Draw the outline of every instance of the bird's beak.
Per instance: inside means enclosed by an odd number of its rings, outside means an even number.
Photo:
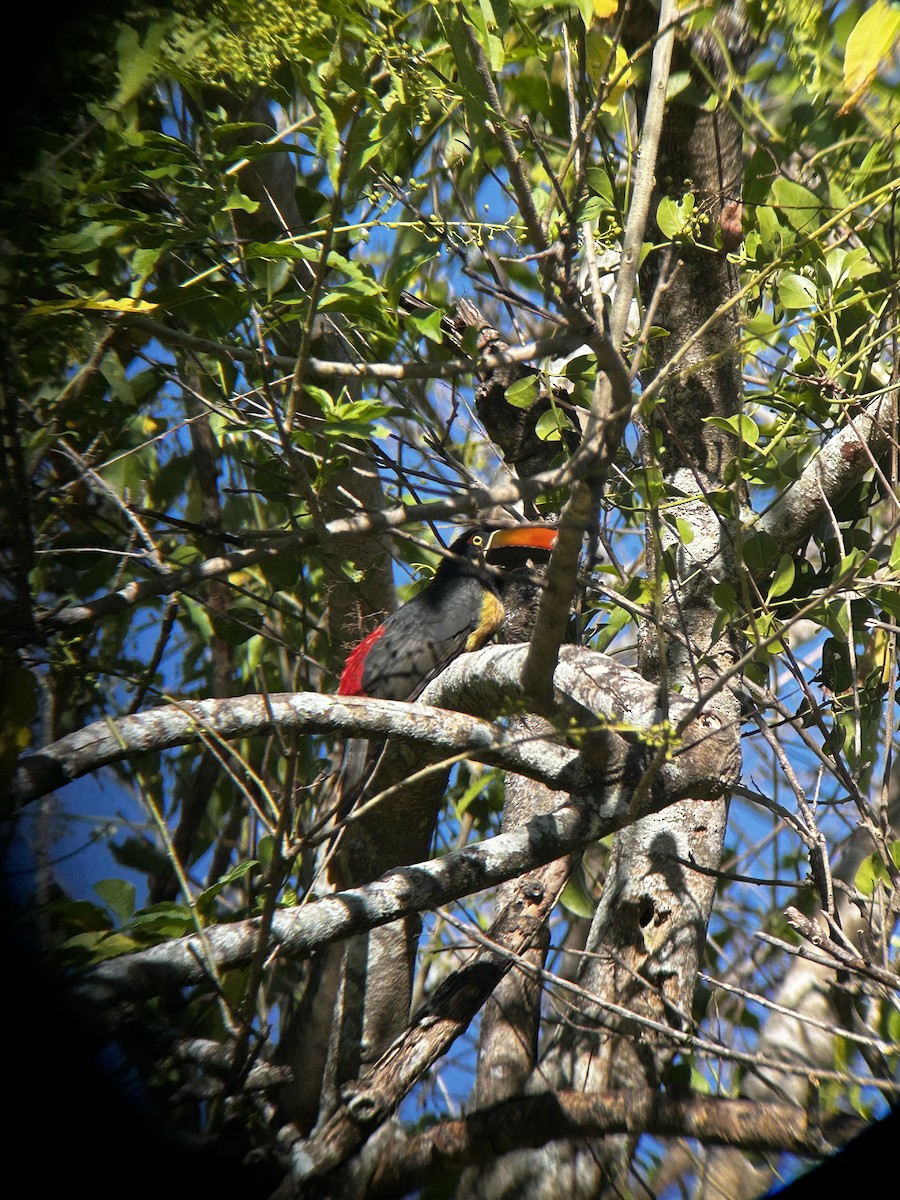
[[[551,552],[556,542],[558,530],[554,527],[523,524],[513,527],[494,530],[489,537],[485,550],[486,554],[498,548],[509,547],[520,547]]]

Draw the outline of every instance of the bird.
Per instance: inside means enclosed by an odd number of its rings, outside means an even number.
[[[506,527],[483,524],[465,531],[451,543],[448,555],[443,558],[430,582],[368,635],[350,653],[341,674],[337,691],[339,695],[410,701],[457,656],[481,648],[501,628],[505,615],[502,572],[524,567],[528,561],[545,562],[556,542],[557,530],[552,526],[529,524]]]
[[[547,562],[558,532],[552,526],[523,524],[513,527],[481,524],[455,537],[430,581],[351,650],[338,680],[338,696],[405,701],[415,700],[429,682],[460,654],[481,648],[502,627],[506,616],[503,595],[508,593],[510,614],[518,617],[539,590],[527,565]],[[369,739],[348,737],[322,797],[316,848],[309,860],[311,893],[332,894],[371,881],[396,864],[417,862],[428,853],[446,780],[434,775],[410,799],[396,795],[385,804],[383,790],[408,780],[409,760],[390,761],[384,737]],[[419,918],[412,916],[399,923],[320,948],[303,999],[287,1011],[277,1056],[279,1062],[303,1062],[307,1069],[293,1072],[298,1103],[308,1103],[303,1093],[310,1057],[326,1046],[329,1055],[321,1070],[338,1086],[355,1075],[388,1026],[383,1021],[370,1030],[369,993],[366,989],[368,965],[383,955],[383,963],[399,980],[405,963],[412,967]],[[397,1003],[396,1014],[405,1024],[405,1008]],[[362,994],[366,1003],[347,1000]],[[528,628],[520,621],[516,633]],[[349,1008],[336,1003],[340,995]]]
[[[539,589],[531,581],[529,566],[546,563],[555,544],[558,530],[550,525],[522,524],[511,526],[480,524],[455,537],[429,583],[388,617],[351,650],[340,675],[337,695],[414,702],[429,682],[462,653],[479,649],[501,628],[507,615],[502,596],[509,589],[518,625],[528,624],[525,609],[535,607]],[[347,739],[336,776],[332,813],[338,821],[360,802],[375,774],[385,746],[384,740]]]

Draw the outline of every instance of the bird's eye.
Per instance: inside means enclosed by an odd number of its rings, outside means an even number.
[[[480,535],[474,535],[472,539],[472,545],[477,546],[482,546],[484,541],[483,537]]]

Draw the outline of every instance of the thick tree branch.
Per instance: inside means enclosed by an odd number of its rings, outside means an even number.
[[[817,526],[828,515],[828,504],[832,505],[868,472],[892,435],[893,410],[890,394],[880,394],[860,411],[849,410],[847,423],[831,437],[819,453],[809,462],[793,485],[784,491],[760,517],[754,529],[773,538],[780,552],[792,553],[802,549]]]
[[[477,892],[568,854],[605,835],[631,819],[626,796],[619,796],[616,803],[596,809],[573,801],[549,815],[534,818],[524,827],[430,861],[395,869],[373,883],[325,897],[301,908],[276,912],[272,920],[268,949],[296,957],[305,957],[322,946]],[[221,970],[247,965],[258,944],[259,919],[207,927],[203,945],[192,935],[106,961],[86,972],[77,988],[90,1000],[139,998],[209,981],[205,955]]]
[[[637,282],[641,251],[643,245],[654,185],[657,159],[665,112],[667,89],[675,36],[675,23],[678,13],[677,0],[662,0],[659,13],[658,39],[653,48],[645,114],[631,200],[623,240],[623,247],[610,323],[613,345],[620,350],[624,338],[628,316]]]
[[[456,754],[465,751],[472,759],[506,766],[526,775],[553,780],[553,785],[575,791],[587,785],[575,751],[541,739],[515,741],[502,726],[467,715],[419,704],[305,693],[286,693],[267,696],[247,696],[220,700],[186,701],[119,718],[96,722],[21,760],[11,792],[12,803],[19,807],[97,769],[143,753],[156,752],[209,739],[226,740],[271,732],[275,728],[313,733],[337,732],[355,736],[390,737],[425,742],[445,753]]]
[[[292,693],[176,703],[141,713],[94,723],[22,759],[9,794],[16,808],[95,770],[141,753],[156,752],[208,738],[225,740],[270,732],[275,727],[313,732],[337,732],[356,736],[391,737],[429,743],[443,752],[465,752],[475,760],[506,767],[560,790],[577,791],[595,782],[576,751],[540,738],[518,739],[500,725],[465,714],[497,713],[523,697],[521,678],[527,646],[495,646],[457,659],[425,692],[417,704],[307,693]],[[561,717],[587,719],[597,733],[614,723],[624,738],[638,747],[660,718],[654,686],[606,655],[566,646],[554,682]],[[717,779],[724,739],[715,728],[707,727],[707,734],[723,742],[701,772]],[[674,720],[690,711],[690,703],[676,699],[669,714]],[[702,726],[684,744],[703,749]],[[695,752],[691,769],[695,773],[700,762]],[[589,714],[603,713],[599,724]]]
[[[863,1129],[866,1123],[854,1116],[834,1115],[814,1120],[806,1109],[794,1105],[756,1102],[701,1096],[672,1097],[639,1090],[593,1093],[556,1091],[513,1099],[407,1138],[395,1138],[388,1153],[383,1153],[366,1192],[367,1200],[391,1200],[433,1183],[465,1166],[489,1163],[502,1153],[543,1146],[549,1142],[568,1138],[585,1139],[626,1133],[697,1139],[707,1145],[721,1144],[758,1152],[784,1152],[817,1157],[843,1144]]]

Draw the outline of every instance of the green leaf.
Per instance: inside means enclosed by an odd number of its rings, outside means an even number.
[[[706,499],[712,509],[725,519],[735,519],[738,515],[738,501],[734,491],[730,490],[717,489],[708,493]]]
[[[454,806],[457,816],[462,817],[491,785],[497,783],[502,774],[496,770],[480,770],[475,772],[460,796],[454,799]]]
[[[260,864],[257,858],[240,862],[199,895],[196,902],[199,907],[207,906],[225,889],[246,876],[252,871],[257,870]]]
[[[805,187],[779,175],[772,184],[773,199],[790,227],[799,232],[812,232],[818,222],[821,205],[815,194]]]
[[[758,425],[749,415],[742,414],[732,417],[712,417],[704,418],[705,422],[714,427],[719,428],[731,433],[745,444],[751,446],[755,446],[759,440],[760,432]]]
[[[186,933],[194,931],[196,927],[194,915],[188,905],[164,902],[151,905],[135,913],[129,922],[128,928],[130,933],[147,932],[161,939],[180,936]]]
[[[862,861],[855,878],[855,888],[868,898],[872,897],[878,884],[882,884],[886,888],[891,887],[891,878],[889,872],[879,854],[873,854]],[[891,849],[895,865],[900,865],[897,852],[898,843],[894,842]]]
[[[793,241],[792,237],[787,239],[783,238],[783,229],[778,220],[776,212],[769,206],[760,206],[756,211],[756,219],[760,243],[764,258],[768,261],[780,256],[783,241]]]
[[[371,423],[386,417],[395,411],[391,406],[372,399],[368,399],[336,404],[329,414],[329,418],[339,423],[344,422],[352,423],[356,422]]]
[[[160,49],[170,27],[168,22],[152,22],[147,28],[143,44],[141,44],[137,31],[129,27],[123,28],[119,36],[117,46],[119,57],[119,85],[111,106],[116,111],[120,110],[132,101],[149,83],[160,66]]]
[[[756,343],[767,346],[776,344],[779,334],[779,325],[775,320],[771,312],[767,310],[761,310],[747,321],[744,327],[745,335],[751,340],[748,347]]]
[[[588,196],[577,208],[575,215],[575,219],[578,224],[584,221],[593,222],[599,219],[606,206],[601,198],[596,196]]]
[[[321,82],[315,72],[308,72],[306,78],[312,104],[319,118],[317,137],[316,150],[326,164],[330,181],[333,187],[337,188],[340,181],[340,137],[335,119]]]
[[[458,74],[459,86],[463,96],[470,129],[475,130],[482,130],[489,114],[485,102],[483,84],[474,66],[465,26],[458,16],[456,8],[438,7],[437,12],[438,18],[443,25],[446,37],[453,53]]]
[[[585,886],[582,872],[578,871],[570,877],[560,896],[560,903],[564,909],[576,916],[585,919],[589,919],[593,917],[596,905],[595,899],[590,895]]]
[[[695,202],[693,194],[687,193],[679,203],[668,196],[660,201],[657,210],[657,223],[660,230],[665,237],[672,239],[686,235],[689,231],[692,225]]]
[[[202,552],[198,546],[189,543],[185,543],[174,548],[169,555],[169,561],[175,566],[183,568],[203,560],[204,556]]]
[[[847,640],[843,637],[829,637],[823,642],[821,654],[822,659],[821,678],[823,688],[836,695],[842,695],[850,691],[853,684],[854,674]]]
[[[529,409],[538,397],[538,378],[533,375],[528,375],[515,381],[506,389],[505,396],[506,401],[515,408]]]
[[[366,166],[382,149],[383,138],[378,130],[378,121],[374,112],[367,107],[351,125],[349,135],[344,148],[344,164],[343,171],[347,186],[355,191],[361,190],[364,184]]]
[[[693,542],[695,535],[693,527],[681,517],[675,517],[674,522],[680,542],[685,546],[689,545]]]
[[[715,643],[725,630],[740,614],[740,610],[734,589],[726,584],[720,583],[713,586],[713,597],[717,612],[710,640]]]
[[[608,617],[592,640],[591,645],[593,649],[599,652],[604,652],[623,628],[633,620],[631,613],[620,606],[616,605],[610,608]]]
[[[743,544],[743,563],[752,573],[760,573],[770,568],[778,552],[778,545],[772,536],[764,532],[759,532],[746,537]]]
[[[291,592],[295,591],[303,570],[303,564],[301,558],[287,549],[285,553],[273,558],[267,558],[258,564],[258,569],[275,591]]]
[[[121,922],[128,921],[134,913],[135,909],[136,890],[133,884],[121,879],[112,878],[98,881],[93,889],[100,898]]]
[[[442,323],[443,313],[438,308],[427,314],[414,313],[404,314],[404,323],[430,341],[438,345],[443,344],[444,338]]]
[[[586,173],[586,184],[590,193],[602,200],[605,208],[614,208],[614,195],[613,184],[610,178],[609,171],[600,167],[590,167]]]
[[[796,573],[796,565],[794,559],[789,555],[783,554],[779,560],[767,595],[770,601],[790,591],[794,584]]]
[[[556,408],[550,408],[540,416],[535,426],[535,432],[541,440],[549,442],[561,441],[563,432],[572,428],[571,423],[566,415]]]
[[[142,944],[133,938],[119,931],[118,931],[98,937],[93,947],[92,961],[101,962],[140,949]]]
[[[778,296],[783,307],[787,310],[802,310],[815,308],[818,302],[818,294],[815,286],[808,278],[795,274],[787,274],[781,276],[778,282]]]
[[[232,211],[236,210],[251,213],[256,212],[260,206],[259,201],[254,200],[242,193],[236,186],[230,193],[223,207],[224,211]]]

